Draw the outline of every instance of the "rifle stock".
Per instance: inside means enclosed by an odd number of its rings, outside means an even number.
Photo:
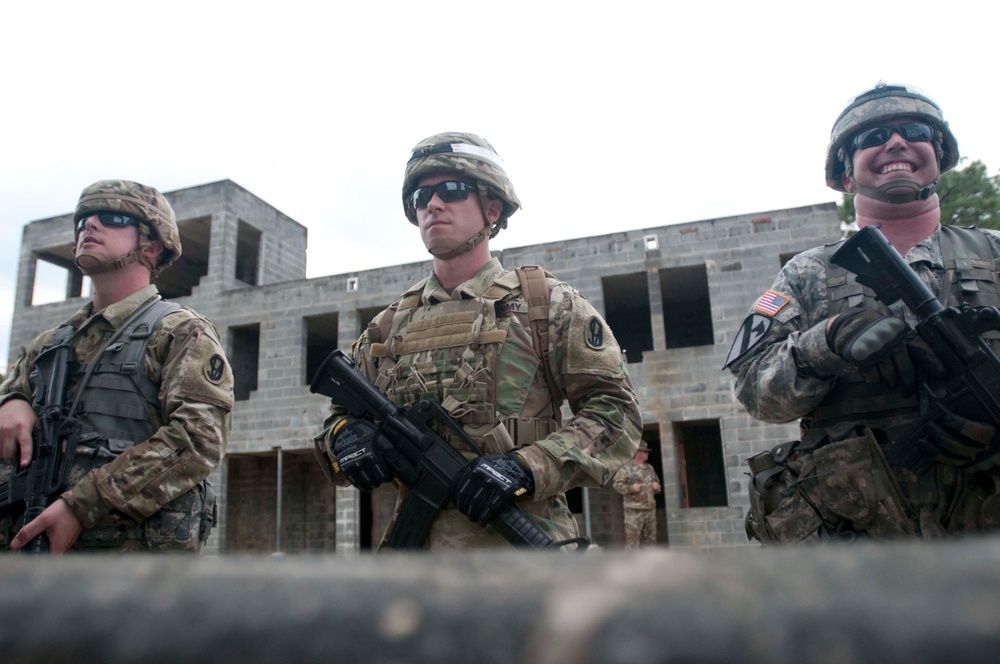
[[[923,387],[937,410],[942,405],[965,418],[988,423],[1000,430],[1000,361],[980,335],[987,330],[1000,330],[1000,312],[994,307],[945,307],[886,239],[876,226],[867,226],[851,237],[831,257],[832,262],[856,274],[858,283],[873,289],[879,300],[888,305],[900,300],[918,320],[915,330],[945,366],[948,375],[940,385]],[[886,451],[892,461],[922,473],[934,462],[926,446],[919,444],[924,426],[937,415],[933,409],[897,441],[892,441]],[[998,463],[996,456],[1000,451],[991,447],[976,456],[968,467],[974,470],[988,468]]]
[[[334,403],[345,407],[352,416],[382,422],[382,433],[417,471],[415,476],[400,478],[408,485],[409,493],[402,506],[388,543],[391,548],[421,548],[432,520],[448,502],[451,481],[467,463],[466,459],[430,427],[435,420],[450,428],[475,454],[482,454],[474,442],[438,403],[427,400],[407,406],[396,406],[358,372],[346,354],[338,349],[329,355],[317,371],[310,388],[311,392],[329,397]],[[552,539],[516,506],[510,506],[490,524],[514,546],[544,549],[554,547]]]

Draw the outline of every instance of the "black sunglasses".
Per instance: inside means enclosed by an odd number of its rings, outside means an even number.
[[[861,131],[854,137],[853,142],[855,149],[862,149],[874,147],[885,144],[894,132],[898,133],[903,138],[908,141],[933,141],[935,134],[934,130],[930,125],[918,122],[904,124],[876,127]]]
[[[434,185],[419,187],[413,190],[410,196],[411,203],[415,209],[423,209],[428,206],[435,192],[444,203],[449,203],[466,200],[471,192],[478,192],[478,187],[461,181],[445,181]]]
[[[87,220],[91,217],[96,216],[102,225],[107,226],[122,227],[132,225],[138,226],[139,222],[138,218],[111,212],[95,212],[86,215],[77,222],[76,233],[79,234],[83,229]]]

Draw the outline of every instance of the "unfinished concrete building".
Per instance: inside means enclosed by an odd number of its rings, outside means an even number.
[[[220,522],[209,543],[210,552],[358,552],[376,546],[394,505],[391,487],[369,494],[329,485],[312,456],[312,442],[327,412],[326,399],[309,393],[310,377],[333,348],[347,349],[372,317],[430,271],[430,261],[306,280],[307,229],[233,182],[226,180],[166,193],[177,214],[184,256],[156,282],[164,296],[212,318],[223,337],[236,379],[233,427],[226,458],[211,478],[220,495]],[[579,289],[605,317],[627,355],[629,372],[639,395],[651,463],[662,478],[663,493],[658,496],[659,540],[664,547],[705,549],[748,545],[742,524],[747,504],[745,458],[797,436],[797,425],[765,425],[750,418],[733,396],[731,375],[721,369],[734,335],[752,302],[768,287],[782,264],[795,253],[840,236],[836,205],[826,204],[613,233],[496,251],[505,267],[538,263]],[[23,232],[9,359],[15,361],[21,345],[64,320],[86,302],[86,282],[72,262],[73,220],[71,213],[26,224]],[[621,498],[609,488],[571,491],[570,504],[585,531],[600,545],[612,548],[624,543]],[[41,304],[35,274],[53,270],[66,281],[65,297]]]

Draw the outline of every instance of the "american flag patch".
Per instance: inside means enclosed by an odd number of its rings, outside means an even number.
[[[761,313],[771,316],[775,315],[791,300],[786,296],[774,291],[768,290],[756,302],[753,309]]]

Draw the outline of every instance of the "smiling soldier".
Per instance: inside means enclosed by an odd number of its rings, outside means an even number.
[[[805,251],[786,263],[772,286],[753,305],[732,347],[726,364],[736,376],[737,397],[752,416],[767,422],[800,421],[801,440],[751,457],[750,508],[746,523],[748,536],[769,543],[876,538],[933,538],[1000,527],[999,472],[973,463],[979,454],[999,444],[995,427],[931,406],[930,396],[944,377],[943,365],[911,328],[917,321],[900,300],[887,307],[830,258],[842,242]],[[995,232],[943,226],[937,188],[940,175],[959,163],[958,143],[935,101],[913,88],[882,83],[851,100],[833,125],[826,161],[826,183],[836,191],[853,193],[859,227],[878,224],[886,238],[944,306],[1000,306],[997,275],[1000,238]],[[930,458],[925,469],[899,463],[885,451],[891,444],[915,435]],[[998,334],[984,337],[996,353]]]

